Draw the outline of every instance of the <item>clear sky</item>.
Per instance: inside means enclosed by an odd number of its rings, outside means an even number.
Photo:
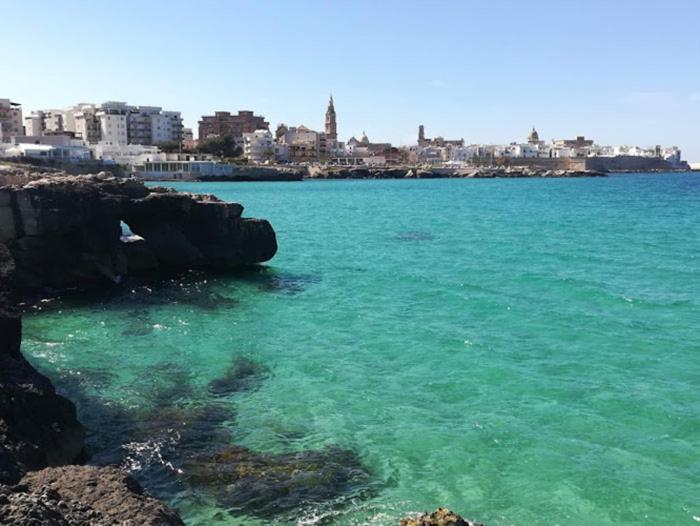
[[[463,137],[468,143],[522,141],[534,124],[544,140],[585,134],[604,144],[679,145],[688,161],[700,161],[700,0],[421,1],[363,0],[293,1],[133,0],[113,1],[0,0],[0,50],[0,96],[23,103],[24,111],[81,103],[115,100],[182,111],[186,126],[195,127],[199,116],[218,110],[250,109],[265,116],[275,127],[279,122],[321,129],[329,92],[334,94],[341,140],[366,130],[370,140],[414,144],[419,123],[425,124],[427,136]]]

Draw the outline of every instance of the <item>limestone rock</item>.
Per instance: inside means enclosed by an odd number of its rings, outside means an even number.
[[[0,524],[19,526],[107,526],[114,523],[105,519],[100,513],[89,507],[75,503],[65,501],[58,492],[44,487],[31,491],[25,486],[16,486],[12,487],[0,485]]]
[[[482,524],[473,522],[465,519],[453,512],[445,508],[439,508],[432,514],[424,513],[416,517],[411,517],[400,520],[400,526],[485,526]]]
[[[59,502],[55,507],[64,512],[64,522],[18,523],[19,524],[89,524],[120,525],[127,524],[151,526],[180,526],[184,524],[175,512],[143,491],[140,485],[131,477],[120,469],[109,467],[79,466],[67,466],[58,468],[49,468],[27,474],[22,480],[19,487],[26,487],[26,494],[35,495],[44,508],[54,508],[53,504],[59,498]],[[3,506],[0,496],[0,521],[7,506]],[[86,522],[81,522],[72,517],[79,513]]]

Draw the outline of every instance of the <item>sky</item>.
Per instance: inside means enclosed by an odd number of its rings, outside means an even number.
[[[371,141],[415,144],[418,125],[424,123],[427,137],[464,138],[467,143],[503,143],[524,140],[533,125],[543,140],[584,135],[604,144],[680,146],[687,160],[700,163],[700,0],[589,0],[513,1],[313,0],[219,1],[211,0],[33,1],[0,0],[0,50],[0,97],[22,103],[25,113],[83,102],[123,101],[137,105],[153,105],[181,112],[186,126],[196,129],[199,116],[218,111],[248,109],[265,116],[273,128],[279,123],[322,129],[329,93],[334,97],[341,141],[366,131]]]

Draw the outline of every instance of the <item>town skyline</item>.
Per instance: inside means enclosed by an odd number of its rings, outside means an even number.
[[[258,118],[268,121],[269,128],[272,132],[276,127],[283,125],[323,130],[325,124],[323,111],[312,122],[294,122],[288,119],[275,120],[268,118],[266,113],[255,108],[213,106],[213,109],[197,117],[190,117],[176,108],[167,108],[156,102],[138,105],[144,107],[159,107],[165,110],[174,110],[182,114],[183,127],[194,132],[198,132],[202,119],[208,115],[222,112],[241,112],[254,114]],[[515,142],[522,141],[532,129],[537,129],[543,140],[549,142],[568,137],[581,136],[599,138],[595,134],[579,133],[576,128],[555,136],[548,136],[546,130],[543,134],[540,127],[536,123],[528,125],[510,138],[505,137],[498,141],[489,141],[481,140],[477,137],[469,138],[457,134],[452,137],[464,139],[465,144],[509,144]],[[16,102],[22,106],[25,119],[31,112],[51,110],[59,110],[83,104],[96,105],[108,103],[115,103],[124,104],[125,98],[105,98],[89,101],[82,99],[74,100],[66,104],[48,104],[41,107],[30,107],[16,98],[8,97],[8,99]],[[375,142],[386,142],[398,147],[406,147],[416,144],[420,126],[427,129],[429,133],[439,137],[447,136],[438,129],[430,128],[421,122],[414,125],[410,132],[403,133],[404,142],[395,141],[381,137]],[[371,126],[365,126],[360,129],[343,133],[337,132],[338,140],[345,141],[366,134],[374,139]],[[647,143],[619,142],[618,144],[652,147],[660,143],[652,139]],[[668,143],[667,146],[676,146],[685,151],[684,144]],[[196,139],[201,139],[198,133],[194,133]],[[332,92],[329,92],[329,97],[333,98]],[[337,127],[342,130],[342,123]]]
[[[584,11],[554,2],[537,2],[515,12],[512,2],[497,2],[491,7],[443,2],[433,11],[417,3],[386,2],[376,6],[360,1],[347,8],[324,2],[306,2],[303,15],[285,3],[273,2],[266,7],[203,1],[195,11],[187,2],[176,2],[166,11],[157,3],[142,5],[127,0],[105,18],[99,3],[77,1],[67,10],[48,2],[12,7],[17,17],[32,20],[32,27],[53,42],[51,54],[31,39],[16,47],[3,71],[3,96],[21,102],[25,110],[68,106],[79,101],[137,101],[182,111],[185,126],[196,129],[199,117],[223,109],[249,109],[263,116],[274,126],[279,123],[322,129],[325,102],[332,91],[336,102],[339,136],[344,141],[365,131],[374,140],[406,146],[415,142],[416,126],[423,123],[430,133],[464,138],[467,143],[505,143],[520,139],[534,124],[546,140],[585,134],[605,144],[678,145],[689,161],[700,161],[697,125],[700,120],[700,76],[692,50],[700,51],[700,38],[694,28],[700,18],[700,6],[693,2],[672,0],[664,6],[671,16],[667,24],[660,22],[652,3],[622,2],[611,5],[592,0]],[[101,23],[88,26],[68,40],[62,30],[76,11]],[[10,24],[0,37],[7,46],[25,39],[22,27]],[[147,32],[128,35],[133,12],[148,18]],[[311,53],[297,53],[295,46],[304,39],[314,44]],[[54,61],[53,56],[71,56],[70,69]],[[228,14],[237,21],[235,33],[224,25]],[[612,34],[617,45],[612,54],[608,46]],[[119,46],[105,45],[117,38]]]

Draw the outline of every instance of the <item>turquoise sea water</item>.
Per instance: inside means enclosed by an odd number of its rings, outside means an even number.
[[[175,187],[244,203],[248,216],[269,218],[278,233],[279,253],[262,272],[233,276],[188,276],[155,286],[136,282],[104,295],[51,301],[25,317],[25,353],[77,402],[95,461],[128,466],[150,491],[174,503],[189,524],[396,524],[405,513],[446,506],[488,525],[691,525],[700,522],[700,175],[683,174],[619,176],[602,179],[501,180],[332,181],[288,183],[182,183]],[[261,453],[300,452],[334,446],[356,452],[367,475],[327,498],[261,514],[243,506],[228,508],[209,489],[187,483],[186,454],[231,442]],[[220,396],[209,385],[243,357],[260,367],[254,383]],[[204,414],[191,442],[159,419],[174,407]]]

